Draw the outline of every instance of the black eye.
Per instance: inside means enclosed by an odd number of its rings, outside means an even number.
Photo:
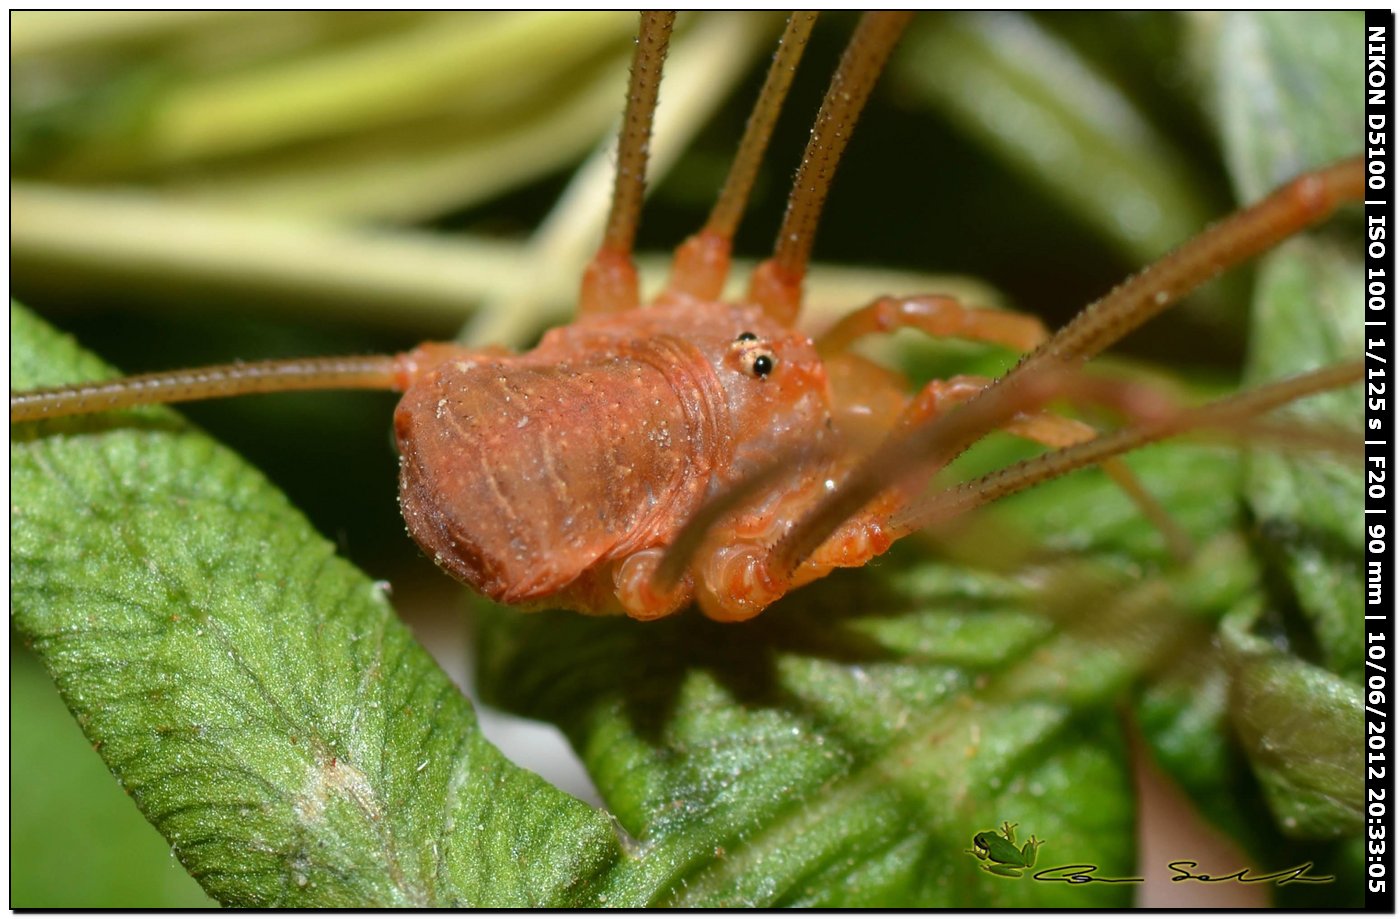
[[[767,377],[775,368],[776,360],[767,344],[751,331],[742,331],[729,347],[730,356],[737,364],[737,369],[744,373],[760,378]]]

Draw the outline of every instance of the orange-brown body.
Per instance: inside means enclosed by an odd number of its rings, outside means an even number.
[[[549,332],[534,350],[520,355],[488,355],[441,345],[425,346],[403,357],[406,391],[394,418],[401,460],[401,506],[411,534],[439,565],[493,599],[512,604],[564,606],[595,613],[625,612],[643,619],[663,615],[686,603],[694,587],[690,578],[664,599],[648,595],[654,562],[701,505],[785,454],[818,449],[837,438],[826,371],[810,339],[771,320],[760,308],[670,297],[644,310],[594,316]],[[807,507],[822,467],[810,467],[778,486],[783,501],[754,501],[736,523],[739,539],[772,541],[789,503]]]

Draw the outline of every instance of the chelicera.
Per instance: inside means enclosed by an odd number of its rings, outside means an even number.
[[[722,301],[732,238],[814,15],[792,16],[724,188],[707,224],[679,248],[667,286],[644,304],[631,254],[640,211],[650,128],[673,15],[643,14],[619,150],[615,191],[605,236],[581,283],[578,317],[523,354],[428,343],[402,355],[229,365],[11,395],[12,422],[136,405],[289,389],[378,388],[403,392],[393,423],[401,457],[400,504],[411,535],[440,567],[491,598],[523,607],[559,607],[652,620],[695,603],[719,621],[749,619],[790,590],[840,567],[860,566],[927,523],[1087,464],[1100,463],[1152,510],[1152,503],[1114,458],[1125,450],[1189,428],[1236,424],[1293,399],[1357,381],[1359,363],[1316,372],[1197,409],[1164,413],[1103,437],[1080,423],[1041,411],[1058,395],[1094,389],[1077,367],[1220,271],[1263,251],[1362,196],[1363,165],[1359,157],[1311,172],[1219,223],[1093,304],[1052,337],[1033,317],[966,306],[946,296],[879,297],[815,339],[797,328],[804,278],[824,199],[855,120],[910,15],[874,12],[861,19],[822,103],[772,256],[757,268],[739,302]],[[852,341],[903,327],[1009,345],[1029,354],[1003,378],[935,380],[911,396],[905,380],[851,352]],[[1034,461],[933,496],[921,497],[928,474],[996,427],[1057,447]]]

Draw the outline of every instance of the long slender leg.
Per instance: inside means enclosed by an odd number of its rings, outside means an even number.
[[[1361,382],[1365,364],[1355,361],[1295,376],[1144,424],[1137,425],[1018,463],[939,493],[896,514],[890,524],[896,536],[905,535],[924,526],[1031,487],[1074,470],[1187,431],[1213,428],[1234,429],[1260,414],[1305,397]]]
[[[1193,542],[1161,503],[1156,500],[1127,465],[1119,457],[1111,456],[1100,461],[1100,467],[1128,496],[1148,520],[1162,533],[1173,556],[1180,560],[1188,559],[1194,552]],[[1078,420],[1044,411],[1018,413],[1010,418],[1004,428],[1007,432],[1048,447],[1063,448],[1093,440],[1100,434],[1095,428]],[[903,427],[916,426],[974,397],[992,381],[982,377],[960,376],[945,380],[932,380],[911,402],[900,422]],[[1124,402],[1144,402],[1134,393],[1127,393]]]
[[[427,343],[399,355],[354,356],[272,360],[166,371],[107,380],[66,385],[10,394],[10,419],[12,423],[118,410],[144,405],[177,403],[254,394],[298,391],[365,389],[403,392],[429,370],[446,360],[492,360],[510,353],[499,346],[468,350],[451,343]]]
[[[802,286],[822,208],[855,122],[889,56],[913,14],[906,12],[880,12],[864,14],[839,64],[817,116],[812,135],[797,174],[773,256],[758,267],[750,281],[749,297],[777,320],[791,326],[800,306]]]
[[[757,102],[749,117],[743,137],[721,192],[704,227],[680,246],[675,254],[669,291],[702,300],[715,300],[720,296],[729,268],[733,237],[741,220],[760,165],[817,16],[816,12],[798,11],[789,17]]]
[[[913,467],[932,470],[941,467],[990,429],[1001,426],[1015,412],[1024,410],[1028,401],[1024,391],[1018,398],[1011,390],[1045,388],[1067,366],[1087,360],[1225,269],[1270,248],[1291,235],[1328,217],[1343,203],[1360,199],[1364,191],[1364,162],[1359,156],[1306,174],[1206,230],[1091,305],[1004,376],[953,412],[904,436],[892,438],[801,520],[775,549],[775,565],[789,571],[885,488],[888,482]]]
[[[1032,316],[1008,311],[966,306],[954,298],[941,295],[923,295],[910,297],[881,297],[847,315],[815,341],[819,352],[825,357],[845,351],[857,339],[867,335],[892,332],[905,327],[917,328],[932,336],[957,338],[1001,344],[1022,351],[1029,351],[1046,340],[1048,333],[1040,320]]]
[[[123,409],[141,405],[192,401],[249,394],[301,390],[371,389],[402,390],[406,384],[400,358],[385,356],[350,356],[232,364],[172,371],[10,394],[10,417],[11,423]]]
[[[643,199],[650,134],[660,86],[663,65],[675,17],[675,12],[643,11],[635,51],[623,124],[618,146],[614,194],[602,244],[582,277],[579,307],[580,315],[628,310],[639,306],[638,277],[631,257]]]
[[[1125,282],[1088,307],[1003,378],[1001,385],[1045,359],[1088,360],[1226,269],[1270,249],[1287,238],[1328,218],[1343,203],[1361,200],[1364,192],[1364,162],[1359,155],[1301,175],[1251,206],[1242,209],[1210,227]]]

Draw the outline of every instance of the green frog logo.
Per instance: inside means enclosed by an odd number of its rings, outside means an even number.
[[[1017,824],[1003,822],[1000,833],[991,830],[980,832],[974,835],[971,849],[965,850],[983,863],[981,867],[986,871],[1004,877],[1022,877],[1025,869],[1035,866],[1037,850],[1044,843],[1032,835],[1020,849],[1016,848],[1015,829]]]

